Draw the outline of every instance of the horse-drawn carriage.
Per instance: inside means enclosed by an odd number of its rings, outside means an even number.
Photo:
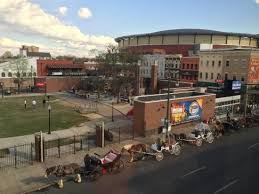
[[[202,146],[202,145],[204,141],[210,143],[210,144],[213,143],[214,139],[214,136],[212,131],[208,125],[202,122],[196,126],[194,130],[187,134],[183,134],[183,133],[179,135],[176,135],[176,140],[183,143],[184,142],[188,143],[193,144],[199,147]]]
[[[46,169],[45,174],[46,179],[48,176],[53,175],[60,178],[58,182],[58,184],[59,188],[63,188],[63,177],[65,177],[71,175],[75,175],[74,180],[75,182],[80,183],[81,181],[81,177],[82,177],[91,181],[97,180],[99,177],[107,173],[117,173],[121,171],[124,167],[124,163],[121,159],[121,153],[115,150],[111,150],[102,157],[99,155],[95,153],[95,156],[89,156],[87,153],[84,158],[84,162],[85,166],[83,166],[83,167],[76,163],[73,163],[65,165],[59,165],[51,167]]]
[[[90,156],[87,154],[84,158],[85,167],[83,168],[81,174],[85,177],[89,178],[92,181],[96,180],[99,177],[107,173],[117,173],[121,171],[124,167],[124,163],[121,159],[121,153],[118,153],[120,152],[114,150],[110,150],[109,152],[102,157],[99,155],[95,153],[95,155],[94,156]]]

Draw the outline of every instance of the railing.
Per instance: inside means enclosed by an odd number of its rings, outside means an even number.
[[[56,157],[60,158],[64,154],[76,154],[76,152],[84,150],[89,150],[96,147],[96,137],[95,133],[88,133],[85,135],[76,135],[69,137],[64,138],[60,138],[52,140],[45,141],[43,142],[44,152],[44,157],[45,161],[48,158],[52,157]]]
[[[115,143],[121,143],[121,142],[126,140],[130,140],[134,139],[134,133],[132,127],[117,127],[113,128],[110,128],[105,130],[105,136],[104,141],[105,139],[105,145],[107,145]],[[110,133],[111,135],[112,133],[112,138],[109,137],[111,137]]]
[[[8,168],[16,168],[28,165],[32,165],[34,160],[35,160],[35,145],[36,144],[33,143],[29,144],[19,145],[7,148],[1,148],[0,151],[0,170]]]

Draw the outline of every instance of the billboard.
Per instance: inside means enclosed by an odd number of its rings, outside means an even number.
[[[249,84],[259,84],[259,58],[252,58],[250,61],[250,63],[248,71],[248,80],[247,80]]]
[[[241,90],[241,81],[233,81],[232,84],[232,90]]]
[[[202,112],[202,104],[203,100],[201,99],[197,99],[199,100],[186,101],[182,102],[172,103],[171,108],[171,122],[174,124],[188,121],[197,120],[201,118]]]

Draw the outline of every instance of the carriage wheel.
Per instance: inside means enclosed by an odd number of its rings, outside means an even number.
[[[173,151],[174,149],[174,155],[178,156],[179,155],[181,154],[181,146],[179,145],[175,145]]]
[[[201,139],[197,139],[195,143],[197,147],[201,147],[202,145],[202,140]]]
[[[112,169],[112,172],[116,174],[117,173],[121,172],[121,170],[123,170],[125,166],[123,161],[121,160],[119,160],[114,166]]]
[[[207,142],[211,144],[212,142],[213,144],[214,138],[212,134],[207,137]]]
[[[155,154],[156,160],[158,161],[162,161],[164,157],[164,154],[161,152],[159,152]]]

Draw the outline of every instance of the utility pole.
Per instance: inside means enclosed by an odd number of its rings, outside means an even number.
[[[248,97],[248,85],[246,84],[245,98],[245,107],[244,114],[246,118],[247,115],[247,111]]]

